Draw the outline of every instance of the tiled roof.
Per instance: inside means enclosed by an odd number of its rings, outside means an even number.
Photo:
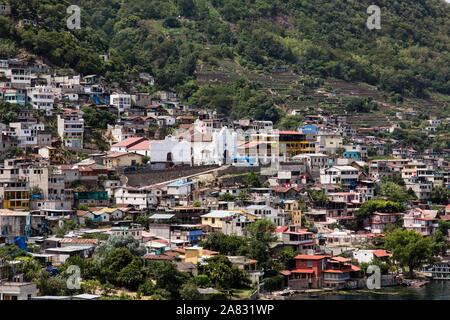
[[[295,269],[290,272],[292,273],[308,274],[313,274],[314,272],[314,270],[312,269]]]
[[[145,138],[139,137],[133,137],[126,139],[118,143],[113,145],[112,147],[128,147],[135,144],[140,142],[140,141],[144,139]]]
[[[138,143],[128,148],[128,150],[132,150],[130,151],[137,150],[149,150],[150,146],[150,142],[149,140],[145,140],[143,141]]]
[[[299,254],[301,255],[297,255],[294,259],[299,260],[319,260],[327,258],[329,256],[321,255],[307,255]]]

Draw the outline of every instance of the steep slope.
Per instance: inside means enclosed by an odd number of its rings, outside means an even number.
[[[330,77],[353,83],[367,83],[385,92],[387,100],[398,101],[407,97],[428,98],[436,93],[450,95],[450,6],[443,0],[380,0],[375,2],[381,9],[381,30],[370,30],[366,27],[367,9],[374,2],[367,0],[107,0],[86,0],[72,1],[82,8],[82,29],[69,31],[66,27],[68,1],[48,0],[9,0],[13,8],[13,20],[0,16],[0,55],[12,55],[20,48],[25,48],[61,67],[71,67],[82,73],[100,73],[124,86],[140,72],[150,72],[156,76],[158,88],[174,88],[194,105],[205,103],[238,117],[247,114],[260,118],[278,119],[280,115],[273,107],[291,103],[286,96],[302,97],[312,94],[306,89],[317,88],[321,83],[317,79]],[[285,68],[299,81],[290,88],[293,94],[271,94],[262,89],[266,83],[255,83],[255,74],[270,74]],[[206,82],[196,81],[199,74],[204,80],[208,69],[226,78],[217,80],[214,76]],[[233,73],[229,80],[222,69],[225,60],[231,62]],[[240,74],[251,83],[224,83]],[[36,26],[21,27],[17,22],[24,19],[34,21]],[[105,63],[99,58],[99,54],[108,54],[111,58]],[[209,90],[202,87],[210,80],[216,84]],[[277,90],[275,83],[272,89]]]

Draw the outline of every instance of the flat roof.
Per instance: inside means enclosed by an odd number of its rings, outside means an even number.
[[[153,219],[160,219],[164,220],[168,219],[167,220],[172,218],[175,217],[175,214],[155,214],[151,216],[148,218]]]
[[[57,252],[65,252],[69,253],[70,252],[74,252],[86,250],[91,249],[95,246],[91,245],[84,245],[82,246],[71,246],[54,248],[50,248],[46,249],[46,251]]]
[[[227,211],[223,210],[215,210],[201,216],[203,218],[222,218],[231,217],[237,214],[236,213],[236,212]]]

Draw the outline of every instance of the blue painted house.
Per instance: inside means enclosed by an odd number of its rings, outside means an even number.
[[[358,151],[352,150],[350,151],[346,151],[343,153],[343,157],[348,159],[352,159],[358,161],[362,160],[361,159],[361,153]]]

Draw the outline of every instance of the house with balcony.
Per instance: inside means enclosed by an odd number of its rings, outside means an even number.
[[[339,149],[343,148],[343,138],[341,134],[336,132],[319,132],[317,135],[317,141],[315,145],[315,152],[318,153],[335,154]]]
[[[314,249],[315,243],[314,234],[306,230],[308,229],[303,229],[299,226],[291,225],[281,234],[281,238],[283,245],[295,247],[293,248],[298,252],[306,252]]]
[[[20,148],[25,149],[25,148],[39,145],[40,141],[40,136],[45,135],[45,125],[40,123],[32,122],[16,122],[8,124],[10,129],[9,133],[17,138],[17,146]]]
[[[285,285],[290,288],[295,290],[310,289],[318,289],[323,287],[323,277],[322,273],[327,267],[327,262],[328,256],[322,255],[309,255],[301,254],[294,257],[295,265],[294,269],[290,270],[284,270],[280,272],[285,278]]]
[[[119,236],[117,237],[124,236],[131,236],[135,239],[139,241],[142,241],[144,228],[139,224],[133,224],[135,223],[127,224],[122,224],[118,223],[111,228],[111,232],[112,236]]]
[[[24,89],[31,86],[31,75],[32,77],[31,69],[26,61],[15,59],[8,59],[8,68],[5,73],[6,78],[10,81],[12,88],[19,89]]]
[[[30,189],[28,183],[25,181],[11,181],[9,182],[0,182],[0,199],[2,202],[2,208],[6,209],[17,210],[30,210]]]
[[[258,261],[254,259],[251,259],[245,256],[227,256],[228,260],[232,263],[232,265],[243,271],[248,275],[248,279],[249,279],[251,283],[259,283],[262,279],[264,272],[261,268],[258,267]]]
[[[270,206],[266,205],[250,205],[245,208],[245,211],[250,214],[256,217],[264,219],[269,220],[277,226],[280,226],[285,225],[285,220],[284,216],[280,214],[278,210]]]
[[[364,282],[362,281],[360,271],[362,270],[358,266],[351,264],[351,259],[342,257],[330,257],[327,261],[327,268],[322,271],[323,277],[323,288],[344,289],[354,289],[358,288],[362,286]]]
[[[44,111],[47,116],[52,115],[54,104],[55,98],[51,86],[46,86],[41,85],[33,87],[27,87],[27,94],[29,101],[33,108],[33,109],[40,110]]]
[[[7,103],[20,105],[21,106],[25,106],[27,102],[27,97],[26,92],[25,90],[17,89],[7,89],[3,94],[3,101]]]
[[[246,236],[247,236],[248,232],[247,231],[248,226],[249,226],[256,221],[253,219],[249,219],[247,216],[243,215],[237,215],[228,219],[224,219],[222,222],[222,228],[221,232],[227,235]]]
[[[331,159],[326,154],[320,153],[305,153],[307,154],[302,154],[294,156],[292,159],[293,161],[302,163],[306,165],[306,171],[311,175],[314,177],[318,177],[320,174],[320,170],[328,167],[330,163]]]
[[[114,198],[116,205],[127,206],[131,206],[139,210],[142,210],[150,208],[154,208],[159,204],[158,199],[162,194],[162,190],[155,188],[149,188],[141,187],[143,188],[127,187],[119,187],[114,190]]]
[[[195,182],[190,179],[181,179],[170,183],[166,185],[167,191],[167,195],[172,197],[176,200],[174,201],[179,203],[183,201],[187,203],[187,201],[191,198],[192,190],[193,192],[195,186]]]
[[[344,186],[350,188],[355,188],[358,182],[360,171],[354,167],[350,166],[340,165],[336,165],[326,169],[322,169],[320,175],[320,184],[336,184]]]
[[[418,208],[413,208],[403,216],[404,225],[404,229],[416,231],[424,236],[428,236],[432,235],[434,231],[438,229],[439,225],[439,214],[437,210],[425,210]]]
[[[101,207],[110,205],[109,204],[109,200],[108,193],[105,191],[85,191],[81,192],[74,192],[74,197],[76,206],[77,205],[83,205]]]
[[[370,229],[372,233],[379,234],[383,233],[387,226],[391,225],[395,225],[402,213],[389,213],[375,212],[373,213],[372,213],[369,219],[370,227]]]
[[[210,227],[217,230],[222,230],[224,224],[226,220],[228,220],[232,219],[240,213],[237,211],[218,210],[214,210],[210,212],[201,216],[201,223]]]
[[[62,115],[57,115],[57,128],[58,134],[62,141],[64,146],[70,148],[79,149],[83,149],[84,124],[84,120],[80,112],[76,110],[65,110]]]
[[[170,239],[173,241],[182,241],[191,245],[195,245],[199,243],[204,237],[204,233],[200,225],[188,224],[175,224],[170,226]]]
[[[427,165],[425,163],[418,161],[414,160],[404,164],[402,169],[401,172],[402,177],[405,181],[406,182],[412,178],[417,176],[417,171],[420,169],[427,169]]]
[[[291,270],[284,270],[279,273],[285,277],[285,285],[291,289],[297,290],[330,288],[337,289],[346,289],[362,287],[363,283],[359,267],[351,264],[351,259],[340,257],[333,257],[326,255],[310,255],[300,254],[295,257],[295,268]]]
[[[429,200],[431,196],[431,194],[433,187],[433,183],[422,179],[415,178],[411,178],[405,183],[405,187],[412,190],[416,196],[418,200],[423,201]]]
[[[120,113],[122,113],[127,111],[132,108],[131,107],[132,102],[132,98],[130,94],[118,93],[112,93],[110,97],[110,106],[117,108]]]

